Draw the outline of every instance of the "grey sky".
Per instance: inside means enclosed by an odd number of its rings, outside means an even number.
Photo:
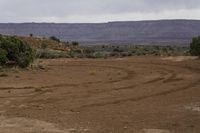
[[[96,22],[119,21],[145,20],[166,19],[200,19],[200,0],[0,0],[0,22],[77,22],[75,23],[84,22]]]

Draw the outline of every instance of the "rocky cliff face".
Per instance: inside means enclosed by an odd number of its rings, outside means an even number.
[[[12,23],[0,24],[0,34],[19,35],[28,36],[31,32],[35,36],[40,36],[44,37],[55,36],[65,41],[70,41],[103,42],[118,42],[116,41],[125,42],[189,42],[193,36],[200,35],[200,21],[194,20],[162,20],[158,21],[144,21],[122,22],[115,22],[91,24],[77,24],[59,23],[61,24],[53,23],[24,23],[18,24]]]

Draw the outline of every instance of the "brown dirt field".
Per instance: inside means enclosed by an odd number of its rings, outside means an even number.
[[[44,65],[43,69],[34,68],[29,70],[11,70],[5,73],[8,75],[0,78],[0,133],[200,133],[200,60],[189,58],[177,61],[173,58],[164,59],[160,57],[145,57],[135,57],[119,59],[61,59],[43,60],[37,61],[37,65]]]

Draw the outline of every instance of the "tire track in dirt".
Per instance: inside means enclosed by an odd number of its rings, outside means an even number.
[[[162,71],[165,70],[164,74],[163,72],[161,73],[162,72],[158,73],[161,75],[157,78],[153,79],[149,81],[143,82],[141,82],[139,86],[139,83],[138,85],[136,84],[123,87],[113,88],[112,88],[108,90],[104,90],[96,92],[96,91],[91,92],[90,90],[90,94],[99,94],[115,91],[126,90],[133,89],[144,84],[150,84],[161,81],[165,82],[163,81],[165,80],[169,80],[177,76],[176,75],[174,72],[167,69],[160,68]],[[171,75],[170,77],[166,79],[165,76],[167,75]]]
[[[100,81],[94,82],[88,82],[77,84],[58,84],[47,86],[35,87],[31,86],[23,87],[4,87],[0,88],[0,90],[23,90],[28,89],[33,90],[34,95],[24,95],[14,96],[0,97],[1,98],[21,97],[28,97],[38,95],[44,94],[47,91],[42,91],[43,93],[40,92],[39,94],[35,92],[34,91],[35,88],[45,89],[48,90],[52,90],[48,88],[63,87],[75,87],[85,85],[95,84],[102,83],[113,83],[131,79],[135,76],[135,72],[121,67],[108,66],[92,65],[87,65],[83,64],[81,65],[66,65],[71,67],[76,66],[94,67],[107,68],[115,69],[126,72],[127,74],[127,76],[121,78],[116,80],[108,81],[104,82]],[[105,91],[105,90],[98,92],[90,92],[90,94],[100,94],[109,92],[114,91],[124,90],[128,89],[132,89],[138,86],[136,85],[131,85],[123,87],[115,88],[108,90]],[[164,77],[162,78],[154,79],[150,81],[144,82],[144,84],[147,84],[156,82],[164,79]],[[167,71],[169,74],[170,70],[169,72],[166,68],[165,71]],[[56,65],[49,65],[52,66],[58,66]],[[164,70],[163,68],[160,70]],[[172,77],[174,77],[173,75]],[[49,89],[46,89],[47,88]]]
[[[0,91],[3,90],[18,90],[29,89],[42,88],[46,88],[61,87],[69,86],[73,87],[73,86],[77,87],[75,86],[86,85],[90,84],[103,83],[113,83],[118,82],[124,80],[132,79],[132,77],[134,77],[135,72],[132,71],[124,68],[118,67],[109,66],[105,66],[89,65],[66,65],[69,66],[78,66],[93,67],[108,68],[120,70],[125,72],[123,73],[127,73],[127,76],[121,78],[116,80],[107,81],[103,82],[105,81],[89,82],[88,82],[77,84],[67,84],[69,83],[63,84],[59,84],[43,86],[39,86],[35,87],[31,86],[19,87],[0,87]],[[57,66],[55,65],[49,65],[52,66]]]
[[[84,97],[94,97],[92,96],[97,95],[109,92],[116,91],[124,90],[133,89],[135,88],[144,84],[154,83],[165,79],[164,76],[168,75],[172,75],[168,77],[170,78],[168,79],[175,77],[173,76],[177,76],[173,73],[173,71],[167,69],[159,68],[159,69],[163,71],[164,70],[166,71],[164,72],[160,72],[161,77],[162,76],[161,78],[159,77],[150,81],[145,82],[141,83],[141,85],[133,85],[122,87],[116,88],[112,88],[108,90],[94,91],[88,91],[89,93],[90,94]],[[57,102],[59,101],[57,98]],[[119,80],[122,81],[124,80]],[[85,96],[81,97],[82,98]],[[157,68],[156,70],[158,70]],[[60,100],[62,100],[61,98]]]
[[[135,73],[135,72],[124,68],[111,66],[105,66],[89,65],[66,65],[71,67],[76,66],[80,66],[91,67],[108,68],[114,69],[122,71],[127,74],[127,76],[120,78],[116,80],[102,81],[92,82],[88,82],[77,84],[68,84],[70,83],[59,84],[43,86],[39,86],[35,87],[31,86],[19,87],[0,87],[0,91],[3,90],[26,90],[30,89],[28,90],[33,90],[37,88],[49,90],[52,90],[48,88],[63,87],[75,87],[85,85],[95,84],[102,83],[112,83],[119,82],[123,80],[133,79],[131,78],[134,77]],[[4,98],[19,97],[28,97],[31,95],[22,95],[18,96],[12,96],[0,97],[0,98]],[[48,65],[51,66],[57,66],[55,65]],[[39,92],[41,93],[39,94],[44,94],[44,90],[43,93]],[[35,93],[34,90],[33,93]],[[34,96],[33,94],[32,96]],[[47,88],[49,89],[46,89]]]
[[[118,104],[129,101],[137,102],[135,101],[145,100],[145,99],[159,96],[166,95],[174,93],[181,91],[183,91],[187,89],[189,89],[196,86],[197,85],[199,85],[200,79],[199,81],[192,83],[187,86],[175,89],[171,89],[167,91],[162,92],[149,95],[138,97],[131,98],[118,100],[109,102],[97,103],[87,105],[81,106],[83,107],[78,108],[78,110],[84,108],[88,108],[98,106],[102,106],[114,104]],[[175,71],[164,69],[166,68],[162,68],[162,70],[166,70],[171,73],[171,76],[168,78],[167,79],[163,78],[157,78],[150,81],[147,81],[146,84],[152,83],[163,80],[163,83],[168,83],[177,81],[181,81],[185,79],[178,79],[176,78],[177,74],[175,73],[173,72]],[[174,65],[170,65],[168,66],[177,67],[181,67],[181,68],[190,70],[191,71],[196,71],[200,72],[200,70],[196,68],[194,69],[193,70],[190,66],[189,69],[187,68],[189,67],[183,67]],[[129,86],[125,87],[119,88],[116,90],[124,89],[128,89],[132,87],[136,87],[134,86]],[[161,64],[154,64],[152,65],[157,65],[162,66]]]
[[[103,82],[102,81],[94,82],[89,82],[78,84],[59,84],[48,86],[42,86],[37,88],[45,89],[47,90],[36,94],[37,93],[33,92],[35,94],[31,95],[25,95],[5,97],[0,97],[1,98],[21,97],[27,97],[44,94],[46,92],[52,89],[47,89],[45,88],[63,87],[74,87],[84,85],[94,84],[103,83],[113,83],[131,79],[135,76],[135,72],[121,67],[108,66],[92,65],[86,65],[80,64],[82,65],[66,65],[69,66],[78,66],[95,67],[108,68],[115,69],[119,70],[124,71],[127,73],[127,76],[121,78],[116,80]],[[148,81],[140,84],[151,84],[156,82],[164,80],[163,81],[163,83],[167,83],[172,82],[177,80],[173,78],[177,76],[176,75],[174,72],[166,81],[164,77],[159,77],[155,79]],[[138,86],[136,85],[130,85],[132,86],[127,86],[123,87],[115,88],[105,91],[97,92],[98,93],[94,92],[91,94],[99,94],[108,92],[113,91],[121,90],[132,89]],[[28,87],[4,87],[0,88],[0,90],[17,90],[30,89],[34,89],[38,87],[34,87],[30,86]],[[160,68],[158,69],[164,70],[169,73],[172,73],[173,71],[162,68]],[[152,63],[151,65],[162,66],[164,64],[154,64]],[[151,64],[147,63],[141,63],[139,62],[139,64],[146,64],[150,65]],[[48,65],[51,66],[58,66],[56,65]],[[137,64],[138,62],[134,62],[134,64]],[[190,70],[192,70],[192,68],[187,68]],[[132,64],[133,64],[133,62],[129,62]],[[173,66],[176,67],[178,66]],[[166,65],[165,63],[164,65]],[[66,66],[65,64],[64,66]],[[181,80],[183,80],[182,78]]]
[[[143,100],[150,98],[159,97],[157,96],[162,96],[174,93],[181,91],[183,91],[189,89],[198,85],[199,85],[200,80],[198,81],[193,83],[187,86],[180,88],[175,89],[171,89],[167,91],[162,92],[149,95],[147,95],[139,97],[135,97],[126,99],[122,99],[113,101],[105,102],[97,103],[85,105],[75,109],[72,109],[72,111],[77,112],[75,111],[79,111],[86,108],[101,107],[101,106],[114,105],[119,104],[130,101],[133,102],[135,102]]]

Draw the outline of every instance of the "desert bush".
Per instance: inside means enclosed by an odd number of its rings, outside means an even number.
[[[55,41],[60,42],[60,39],[56,38],[58,37],[52,36],[51,35],[50,39]]]
[[[198,56],[200,56],[200,36],[196,37],[195,36],[192,40],[191,44],[190,45],[190,51],[191,55]]]
[[[110,52],[109,56],[112,57],[119,57],[120,55],[120,53],[116,52]]]
[[[72,44],[72,46],[76,46],[75,47],[79,46],[79,43],[75,41],[73,41]]]
[[[4,64],[8,62],[13,62],[20,67],[24,68],[30,65],[30,64],[33,60],[34,54],[32,53],[34,53],[32,49],[28,44],[16,37],[12,36],[0,36],[0,40],[1,58],[1,64]]]
[[[95,50],[87,48],[85,48],[84,51],[85,54],[90,54],[95,52]]]
[[[132,53],[130,52],[122,52],[121,55],[123,57],[132,56]]]
[[[57,58],[69,58],[70,56],[70,54],[66,52],[56,51],[54,51],[46,49],[38,49],[36,52],[35,57],[38,58],[50,59]]]
[[[106,55],[102,52],[96,52],[93,54],[93,58],[104,58]]]
[[[118,47],[116,48],[115,49],[114,47],[113,52],[123,52],[123,50]]]
[[[145,51],[141,48],[136,48],[132,50],[132,54],[134,55],[138,55],[138,56],[142,55],[146,55],[147,52]]]
[[[0,49],[0,65],[5,65],[8,61],[7,55],[8,55],[7,51],[2,49]]]

